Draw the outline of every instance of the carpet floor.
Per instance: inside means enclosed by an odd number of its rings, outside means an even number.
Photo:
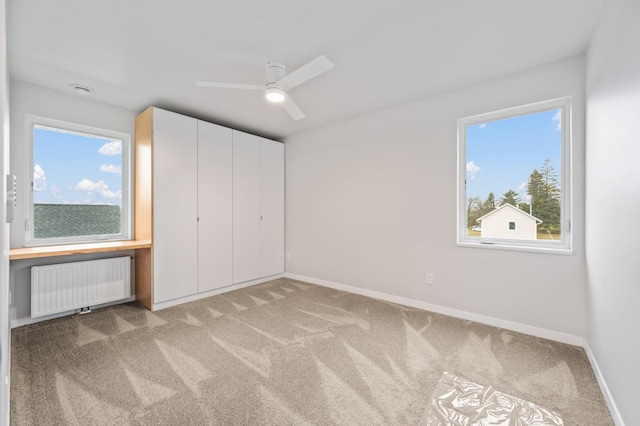
[[[470,383],[480,389],[492,389],[492,395],[513,395],[513,399],[542,407],[568,425],[614,425],[584,351],[580,348],[341,291],[284,278],[151,313],[135,303],[112,306],[84,315],[75,315],[17,328],[12,331],[11,425],[378,425],[457,424],[483,425],[482,420],[425,420],[435,394],[442,390],[442,378],[455,377],[458,383]]]

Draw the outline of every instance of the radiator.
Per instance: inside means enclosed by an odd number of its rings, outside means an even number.
[[[130,272],[131,262],[130,256],[115,258],[31,267],[31,317],[34,318],[120,300],[131,296],[131,276]]]

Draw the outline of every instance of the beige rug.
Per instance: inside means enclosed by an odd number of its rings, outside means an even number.
[[[417,425],[422,419],[445,371],[540,406],[559,415],[566,425],[609,425],[613,424],[587,359],[582,349],[438,314],[287,279],[281,279],[152,313],[133,303],[97,310],[87,315],[75,315],[12,330],[11,424],[16,425],[347,425]]]

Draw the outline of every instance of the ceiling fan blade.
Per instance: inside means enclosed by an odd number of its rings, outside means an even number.
[[[265,91],[265,86],[252,85],[231,83],[220,82],[200,81],[196,81],[195,84],[199,87],[216,88],[237,89],[256,90],[260,90]]]
[[[335,66],[325,55],[321,55],[310,62],[306,64],[279,80],[277,84],[285,91],[297,86],[331,69]]]
[[[294,120],[299,120],[305,118],[306,116],[289,96],[285,94],[285,99],[281,104],[284,109],[289,113]]]

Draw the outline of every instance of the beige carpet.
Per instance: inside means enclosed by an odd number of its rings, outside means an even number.
[[[132,303],[18,328],[12,331],[11,425],[91,424],[102,425],[417,425],[424,419],[441,378],[447,372],[551,410],[568,425],[609,425],[613,424],[583,349],[289,279],[281,279],[153,313]]]

